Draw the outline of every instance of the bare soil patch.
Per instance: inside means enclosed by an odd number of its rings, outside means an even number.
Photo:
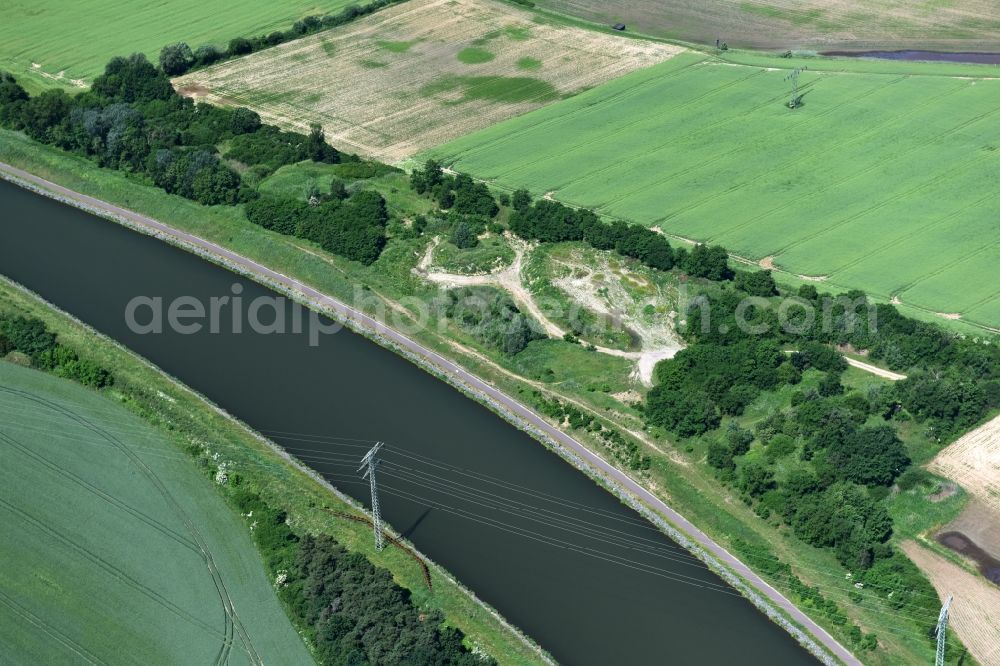
[[[940,452],[929,466],[930,470],[958,483],[985,506],[991,510],[1000,522],[1000,417],[998,417],[970,432]]]
[[[940,502],[953,496],[958,492],[958,485],[952,482],[948,482],[941,485],[937,491],[929,495],[928,498],[931,502]]]
[[[607,24],[625,22],[630,30],[713,45],[718,38],[732,46],[774,49],[929,49],[949,51],[995,51],[1000,43],[1000,21],[996,21],[996,3],[990,0],[953,0],[924,2],[849,0],[643,0],[537,0],[543,7]]]
[[[938,533],[936,538],[939,543],[960,554],[967,559],[972,561],[987,580],[996,585],[1000,586],[1000,561],[983,549],[965,534],[955,531]]]
[[[676,334],[669,318],[652,325],[641,317],[638,310],[645,304],[634,301],[617,280],[605,281],[600,289],[592,284],[593,268],[585,265],[573,266],[587,272],[583,277],[556,279],[553,283],[583,305],[599,314],[618,317],[639,335],[641,342],[641,351],[626,351],[595,345],[596,352],[629,359],[635,362],[634,379],[646,386],[651,386],[655,366],[659,361],[673,357],[683,346]],[[515,251],[515,259],[509,266],[486,274],[472,275],[443,272],[433,268],[433,250],[436,244],[432,243],[414,271],[418,275],[445,288],[468,286],[490,286],[506,290],[521,309],[540,324],[546,335],[553,338],[562,338],[567,332],[551,319],[539,305],[530,290],[525,287],[522,271],[527,254],[533,247],[508,233],[507,238]],[[642,280],[640,276],[632,276],[618,268],[620,279]],[[605,262],[602,268],[607,275],[616,272]]]
[[[943,600],[950,594],[955,596],[951,609],[950,625],[978,662],[984,664],[1000,664],[1000,610],[1000,590],[982,577],[968,571],[913,541],[907,541],[900,546],[908,557],[926,574]]]
[[[668,59],[684,49],[671,45],[625,38],[580,28],[537,22],[533,13],[492,0],[412,0],[340,27],[239,58],[175,79],[177,90],[216,104],[247,105],[269,122],[301,131],[311,123],[321,123],[332,145],[395,163],[420,151],[576,93],[629,72]],[[528,71],[518,64],[528,58],[539,64]]]
[[[960,532],[968,537],[980,547],[996,559],[1000,559],[1000,516],[992,509],[978,500],[972,499],[956,519],[943,528],[942,532]]]

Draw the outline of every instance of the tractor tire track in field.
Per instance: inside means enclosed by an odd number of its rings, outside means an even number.
[[[1,498],[0,505],[29,525],[46,534],[68,547],[103,570],[118,582],[146,597],[175,615],[214,637],[220,636],[217,630],[152,589],[137,580],[115,565],[94,552],[47,525],[40,519]]]
[[[57,629],[40,617],[21,605],[15,600],[0,590],[0,605],[5,606],[12,612],[44,632],[57,642],[61,644],[84,660],[91,664],[100,665],[107,663]]]
[[[527,133],[561,122],[565,117],[585,113],[599,113],[602,106],[609,102],[615,104],[626,101],[630,98],[643,93],[649,85],[676,77],[690,69],[708,67],[707,60],[700,60],[683,66],[656,79],[645,79],[601,99],[601,104],[593,103],[582,108],[571,108],[567,105],[565,109],[558,109],[558,105],[548,108],[562,111],[538,123],[528,126],[513,132],[505,133],[495,138],[455,154],[451,159],[455,162],[494,147],[498,144],[504,144]]]
[[[700,129],[674,137],[648,151],[624,161],[613,164],[587,174],[586,179],[607,170],[619,167],[639,159],[644,159],[673,145],[675,141],[688,139],[704,130],[711,129],[727,123],[742,120],[744,113],[748,114],[771,105],[787,97],[787,93],[783,92],[759,105],[748,109],[739,115]],[[677,177],[689,174],[746,149],[746,145],[738,145],[730,150],[671,173],[661,178],[624,192],[599,205],[596,210],[604,209],[648,188],[666,183]],[[784,128],[762,135],[765,140],[796,130],[870,95],[880,92],[885,88],[873,88],[813,116],[807,116],[797,123],[788,128]],[[807,91],[832,74],[823,73],[814,80],[799,89]],[[708,202],[739,188],[738,184],[721,193],[713,195]],[[905,75],[886,84],[892,85],[906,79]],[[684,207],[671,215],[684,213],[689,207]],[[744,183],[745,185],[765,175],[762,174]],[[690,207],[695,207],[703,202],[697,202]],[[804,159],[812,156],[807,154]]]
[[[630,122],[616,126],[611,132],[606,132],[579,142],[568,147],[562,145],[557,153],[547,153],[535,160],[519,164],[513,169],[498,174],[497,178],[502,178],[553,159],[563,159],[568,154],[578,149],[629,131],[636,125],[649,121],[651,117],[645,115]],[[764,74],[767,70],[759,69],[742,78],[731,81],[705,92],[669,109],[670,113],[675,113],[733,87]],[[551,189],[557,189],[564,184],[550,186]],[[657,116],[662,114],[663,110],[658,110]]]
[[[253,647],[252,642],[237,614],[231,598],[209,548],[197,528],[171,494],[165,485],[144,461],[113,435],[67,408],[41,397],[28,392],[6,387],[0,387],[0,391],[15,395],[44,406],[79,424],[107,440],[128,458],[156,489],[169,506],[182,521],[196,543],[207,568],[223,607],[225,622],[225,638],[216,662],[221,665],[228,661],[229,653],[234,642],[234,635],[238,635],[245,651],[253,664],[263,664],[261,657]],[[200,625],[201,621],[191,617]],[[135,585],[142,585],[134,581]]]
[[[33,451],[6,433],[0,430],[0,442],[4,442],[50,470],[99,497],[113,506],[129,514],[172,540],[196,553],[200,552],[196,544],[187,539],[159,521],[134,508],[66,469]]]
[[[656,144],[628,159],[613,162],[608,165],[586,173],[583,177],[567,183],[557,183],[553,185],[554,191],[578,181],[592,178],[607,171],[619,169],[639,159],[647,159],[653,155],[672,146],[681,141],[685,141],[695,136],[744,119],[743,116],[767,107],[786,97],[786,93],[782,92],[732,116],[727,116],[703,126],[678,135],[672,135],[666,141]],[[678,171],[652,184],[657,184],[705,166],[741,149],[737,148]],[[663,114],[658,112],[654,115],[649,115],[618,130],[578,144],[573,150],[604,140],[630,128],[634,124],[651,120]],[[626,194],[601,203],[594,208],[598,211],[625,198]],[[823,73],[814,80],[800,88],[806,90],[830,74]],[[551,155],[524,166],[529,166],[552,158]],[[649,186],[644,186],[629,191],[629,195]],[[519,167],[508,173],[515,173],[523,167]],[[557,157],[565,157],[565,153],[561,152]],[[738,82],[745,81],[753,77],[747,77]],[[674,110],[682,109],[683,105]]]
[[[662,224],[707,204],[714,202],[766,177],[773,176],[774,171],[769,170],[734,185],[721,192],[716,193],[675,210],[665,216],[654,221],[655,224]],[[892,116],[841,143],[841,146],[849,145],[878,134],[883,128],[897,123],[902,118],[906,118],[931,105],[940,99],[965,89],[957,86],[955,89],[946,91],[913,108],[906,114]],[[885,87],[876,87],[851,99],[798,123],[790,129],[797,130],[815,120],[821,119],[857,101],[883,91]],[[680,175],[685,175],[715,161],[714,158],[705,162],[666,176],[650,185],[661,185]],[[783,163],[779,170],[784,170],[790,167],[815,158],[814,154],[806,152],[796,159]],[[762,139],[769,140],[787,134],[788,129],[781,128],[773,132],[764,134]],[[746,146],[741,145],[722,155],[729,156],[746,150]],[[889,82],[885,85],[893,85],[907,80],[909,76],[903,76]],[[625,199],[624,194],[603,205],[602,208]],[[649,185],[632,190],[626,194],[631,195]]]
[[[985,245],[972,252],[945,264],[930,273],[919,278],[913,281],[904,289],[899,291],[900,294],[929,279],[939,275],[945,271],[953,267],[961,264],[982,254],[987,251],[994,249],[998,245],[1000,245],[1000,240]],[[1000,288],[987,296],[967,306],[965,310],[970,311],[996,298],[1000,293]]]
[[[758,214],[732,227],[727,228],[722,235],[727,235],[768,217],[777,212],[799,203],[806,199],[810,199],[827,192],[849,181],[869,173],[907,156],[917,150],[922,149],[972,125],[999,112],[1000,107],[996,107],[964,121],[958,125],[944,132],[912,146],[895,155],[877,161],[860,170],[853,171],[839,180],[833,181],[800,197],[792,199],[769,210]],[[671,215],[656,221],[660,223],[672,219],[675,215]],[[824,227],[824,231],[828,230],[833,227]]]
[[[985,155],[973,161],[963,163],[962,168],[949,171],[946,176],[934,175],[929,179],[921,182],[901,192],[896,193],[889,197],[876,202],[859,211],[826,226],[821,230],[807,236],[791,241],[784,245],[780,246],[774,251],[776,255],[809,241],[821,234],[837,229],[882,208],[914,194],[928,187],[944,182],[975,168],[981,163],[987,160],[991,156]]]
[[[877,245],[870,251],[861,253],[851,260],[835,267],[828,272],[831,279],[839,272],[857,265],[887,249],[898,245],[911,239],[915,236],[947,222],[968,210],[973,209],[1000,195],[1000,189],[970,203],[964,205],[927,223],[907,230],[896,239]],[[901,288],[896,291],[901,293],[906,287]],[[813,234],[809,238],[814,238],[819,234]]]

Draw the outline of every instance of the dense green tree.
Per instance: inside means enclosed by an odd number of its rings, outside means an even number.
[[[234,135],[249,134],[256,132],[262,125],[260,116],[256,112],[244,107],[238,107],[232,110],[231,119],[231,130]]]
[[[740,384],[731,387],[719,398],[718,403],[719,407],[723,414],[734,416],[742,415],[744,411],[757,397],[761,393],[757,387],[746,384]]]
[[[316,162],[327,163],[336,163],[340,161],[340,153],[326,142],[324,130],[321,125],[314,123],[311,124],[306,147],[306,157]]]
[[[826,372],[820,382],[818,388],[819,394],[824,397],[839,395],[844,392],[844,388],[840,381],[840,375],[835,372]]]
[[[69,116],[72,104],[70,97],[61,89],[56,88],[46,90],[39,94],[30,98],[24,107],[22,127],[28,135],[34,139],[46,142],[57,142],[59,138],[58,132],[62,123]]]
[[[748,272],[744,271],[736,272],[734,280],[734,286],[738,289],[753,296],[762,297],[768,297],[777,295],[778,291],[770,270]]]
[[[19,84],[14,76],[9,73],[4,71],[0,71],[0,105],[10,104],[14,102],[27,100],[29,96],[23,87]]]
[[[701,434],[718,427],[721,419],[714,403],[708,395],[702,391],[680,390],[661,384],[652,388],[647,395],[645,410],[647,420],[651,423],[673,431],[681,437],[688,437]]]
[[[187,43],[183,42],[177,43],[165,46],[161,50],[159,56],[159,66],[166,75],[175,76],[185,73],[195,62],[195,57]]]
[[[466,221],[462,221],[457,224],[452,233],[450,239],[451,243],[457,247],[462,249],[466,249],[476,247],[479,242],[474,229]]]
[[[719,470],[732,470],[736,467],[732,450],[729,446],[713,440],[708,446],[706,460],[709,465]]]
[[[230,40],[228,44],[227,51],[228,55],[233,56],[237,56],[247,54],[253,51],[253,45],[251,41],[243,37],[237,37]]]
[[[0,332],[6,339],[11,349],[19,351],[33,358],[37,358],[40,354],[55,347],[56,343],[56,335],[48,330],[44,322],[36,318],[26,318],[22,316],[10,317],[0,316]]]
[[[792,355],[791,362],[801,370],[811,367],[826,372],[841,372],[847,369],[848,365],[844,357],[833,348],[828,345],[819,342],[807,340],[800,344],[800,350]]]
[[[111,372],[91,360],[79,357],[76,352],[58,343],[58,337],[48,329],[44,322],[36,318],[26,318],[22,316],[0,316],[0,357],[12,351],[18,351],[30,357],[34,366],[95,388],[102,388],[114,384],[114,378]]]
[[[490,218],[494,217],[500,211],[497,203],[486,185],[482,183],[476,183],[468,176],[461,174],[454,177],[450,177],[442,180],[446,188],[453,194],[451,207],[456,214],[475,215]]]
[[[224,53],[219,50],[215,45],[202,45],[195,50],[194,55],[195,64],[201,66],[207,66],[212,64],[224,57]]]
[[[14,76],[4,71],[0,71],[0,125],[16,129],[22,129],[24,124],[24,110],[28,102],[29,96],[25,90],[17,81]]]
[[[740,456],[746,454],[749,450],[754,439],[754,435],[751,431],[741,427],[737,422],[731,421],[726,431],[726,437],[730,450],[734,456]]]
[[[307,231],[300,233],[300,224],[304,224],[308,213],[308,205],[302,201],[286,198],[261,197],[248,203],[245,208],[245,213],[249,221],[265,228],[287,235],[301,235],[317,242],[319,241]]]
[[[463,329],[484,343],[497,349],[510,357],[522,351],[532,340],[543,338],[532,321],[520,312],[508,295],[491,288],[478,287],[449,290],[445,314]]]
[[[417,215],[413,220],[412,225],[412,229],[418,236],[423,234],[427,227],[428,223],[426,216],[422,215]]]
[[[817,300],[819,296],[817,289],[814,285],[804,284],[799,287],[797,294],[800,298],[807,301],[813,302]]]
[[[728,264],[728,252],[722,246],[709,246],[702,244],[698,244],[688,253],[681,268],[690,275],[716,281],[727,280],[733,278],[733,273]]]
[[[995,403],[991,404],[982,382],[963,375],[957,370],[936,373],[916,372],[896,384],[896,391],[900,401],[907,410],[919,419],[927,421],[938,428],[942,434],[955,433],[973,426],[983,418],[991,407],[997,407]]]
[[[748,461],[742,467],[739,472],[737,485],[742,492],[751,497],[758,498],[775,486],[774,476],[773,471],[764,464],[758,461]]]
[[[282,131],[272,126],[265,126],[253,133],[237,135],[230,142],[225,157],[236,160],[247,165],[265,165],[270,170],[275,170],[283,165],[292,164],[309,158],[309,137],[293,132]]]
[[[832,547],[841,563],[854,570],[866,569],[873,563],[879,548],[891,535],[892,521],[884,506],[871,498],[863,488],[849,483],[837,483],[822,492],[803,496],[796,505],[791,524],[797,535],[813,545]]]
[[[411,174],[411,185],[418,194],[424,194],[431,191],[442,182],[443,176],[442,168],[440,163],[431,159],[426,162],[423,169],[415,169]]]
[[[888,425],[861,428],[830,447],[829,461],[840,478],[864,485],[875,486],[875,485],[888,486],[911,462],[903,444],[892,427]]]
[[[529,192],[524,189],[516,189],[511,196],[511,207],[516,211],[522,211],[528,208],[532,202],[532,198]]]
[[[168,77],[150,63],[144,54],[137,53],[130,56],[113,58],[105,67],[104,73],[95,78],[91,88],[94,94],[110,100],[130,103],[154,100],[169,100],[177,96]]]

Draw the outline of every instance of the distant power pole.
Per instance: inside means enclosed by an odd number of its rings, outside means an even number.
[[[942,607],[940,612],[936,629],[937,645],[935,666],[944,666],[945,662],[946,640],[946,634],[949,617],[950,606],[954,597],[950,595]]]
[[[787,106],[791,109],[795,109],[800,105],[801,97],[799,94],[798,80],[800,75],[807,67],[803,68],[795,68],[789,75],[785,77],[786,81],[790,80],[792,83],[792,96]]]
[[[365,468],[362,478],[368,477],[370,481],[371,501],[376,550],[381,551],[384,547],[384,543],[376,477],[376,469],[380,461],[377,455],[384,443],[378,441],[372,449],[368,451],[362,459],[358,472]]]

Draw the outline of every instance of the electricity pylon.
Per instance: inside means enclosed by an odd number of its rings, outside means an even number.
[[[792,96],[787,106],[791,109],[795,109],[801,104],[801,97],[799,94],[798,80],[800,75],[807,67],[802,68],[795,68],[789,75],[785,77],[786,81],[790,80],[792,83]]]
[[[362,459],[358,472],[364,469],[365,471],[361,478],[368,477],[370,481],[372,516],[373,520],[375,542],[376,550],[381,551],[384,547],[384,541],[378,496],[378,491],[375,472],[380,460],[377,455],[384,443],[378,441],[372,449],[368,451]]]
[[[937,645],[935,666],[944,666],[945,662],[946,640],[946,636],[950,606],[954,597],[950,595],[942,607],[940,612],[936,629]]]

